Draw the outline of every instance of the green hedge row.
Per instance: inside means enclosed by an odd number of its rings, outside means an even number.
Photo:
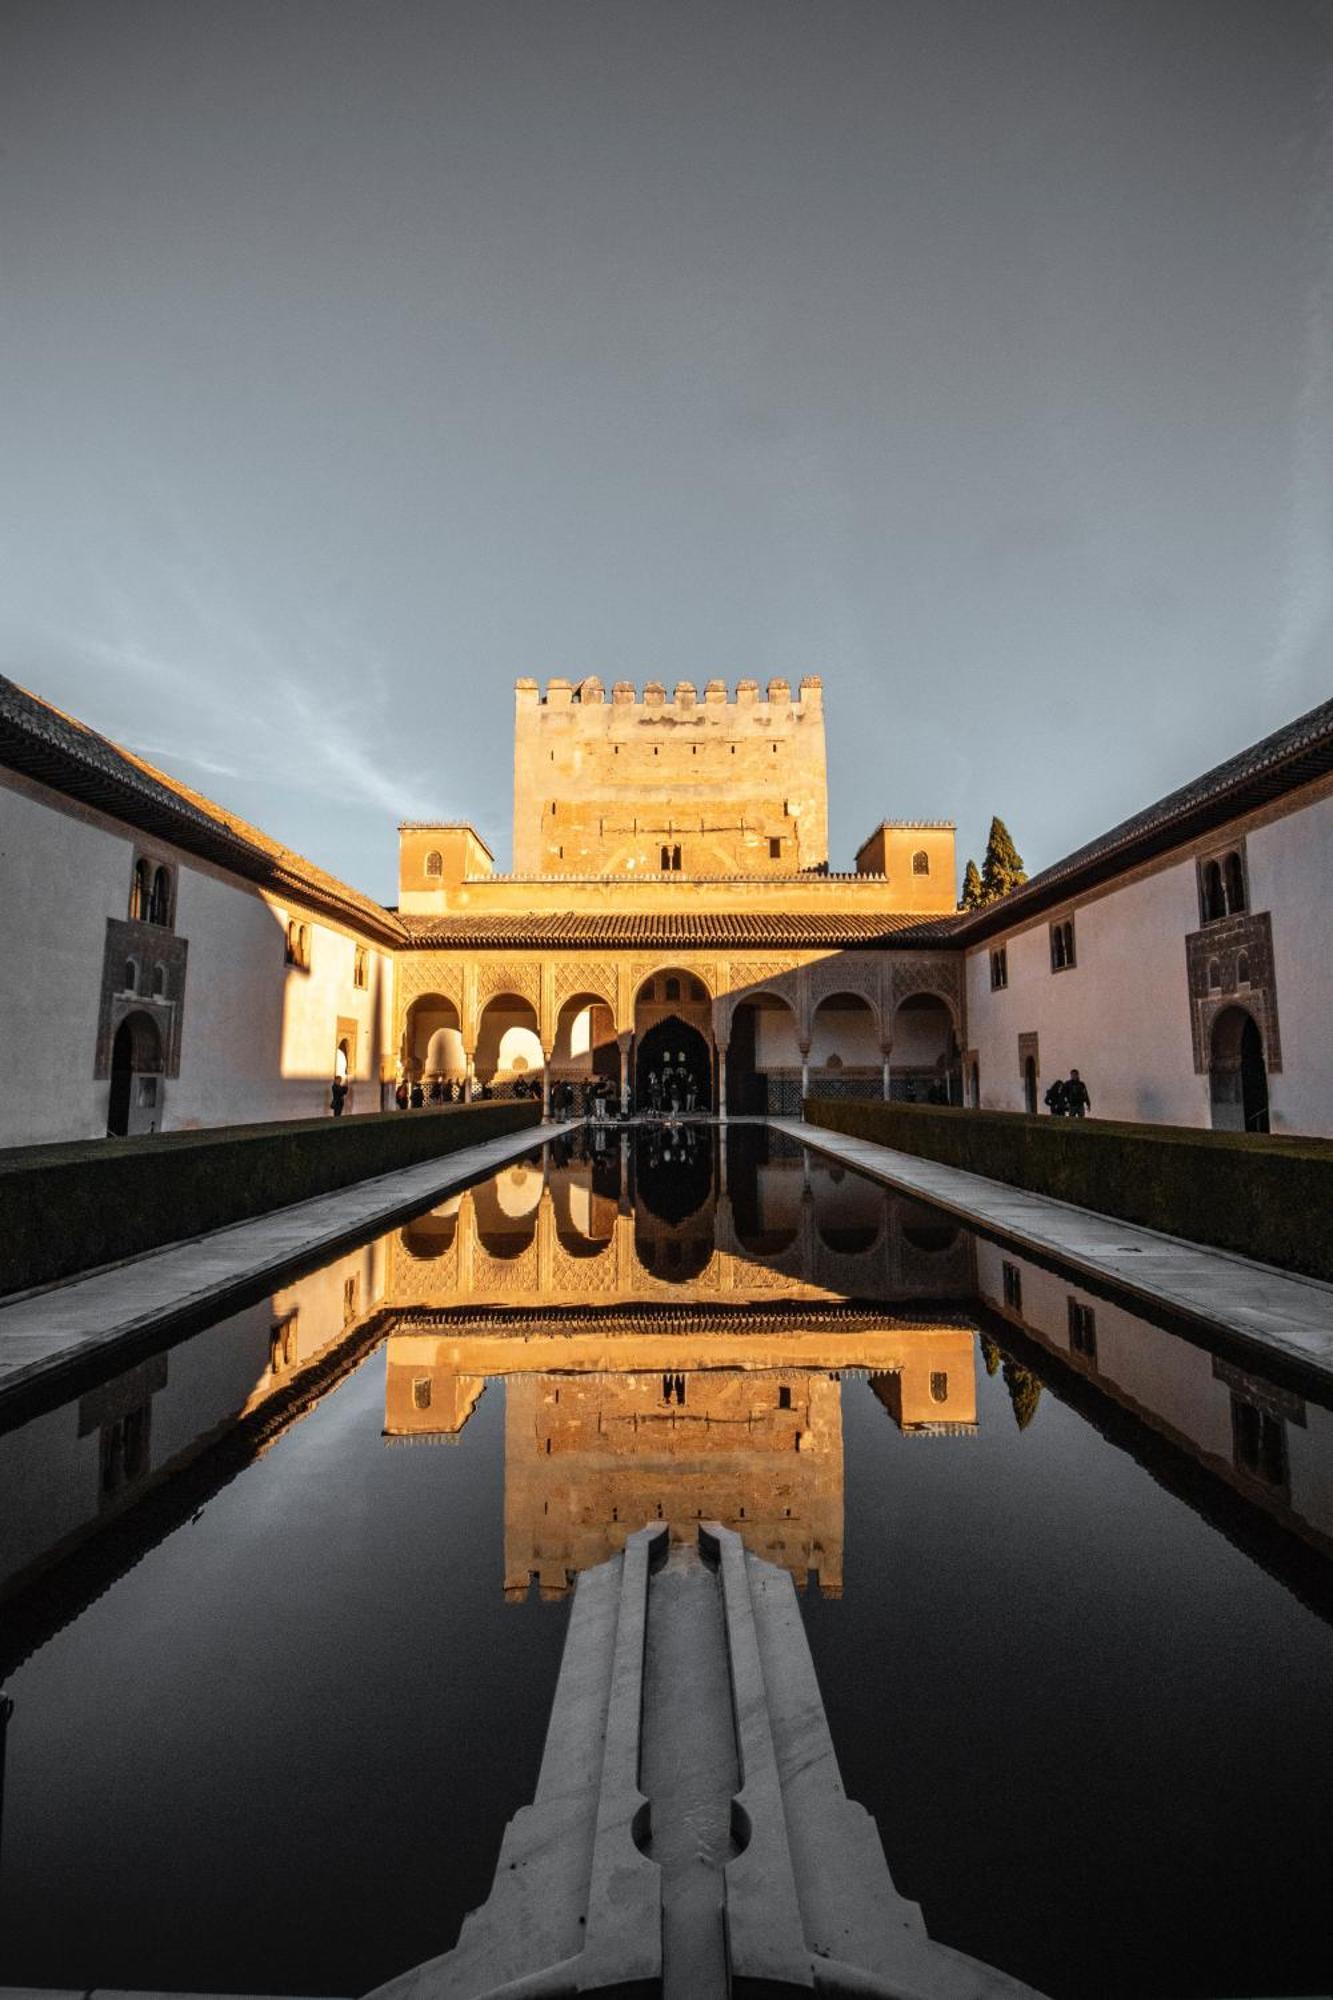
[[[221,1128],[0,1150],[0,1294],[27,1289],[445,1154],[540,1122],[541,1105],[535,1100]]]
[[[1333,1141],[1244,1134],[901,1104],[810,1098],[803,1109],[809,1122],[1208,1245],[1333,1282]]]

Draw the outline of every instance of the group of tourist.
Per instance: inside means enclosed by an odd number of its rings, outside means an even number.
[[[647,1087],[650,1110],[656,1113],[667,1112],[674,1114],[693,1113],[698,1107],[698,1081],[692,1070],[682,1063],[673,1064],[668,1057],[660,1073],[656,1069],[648,1072]]]

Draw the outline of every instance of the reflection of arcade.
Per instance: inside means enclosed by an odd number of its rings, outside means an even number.
[[[451,1198],[396,1233],[390,1243],[388,1302],[402,1310],[487,1304],[544,1307],[679,1298],[684,1290],[707,1299],[963,1299],[974,1290],[969,1238],[945,1218],[829,1164],[774,1148],[761,1127],[735,1130],[723,1147],[711,1127],[641,1128],[636,1145],[612,1131],[591,1130],[552,1143],[545,1162],[538,1156],[505,1169],[495,1180]]]
[[[950,1436],[976,1429],[973,1333],[967,1326],[906,1327],[844,1309],[824,1308],[777,1330],[771,1314],[694,1314],[687,1329],[642,1314],[598,1321],[591,1331],[556,1330],[532,1318],[521,1328],[399,1332],[387,1344],[385,1430],[391,1438],[458,1437],[491,1378],[506,1377],[505,1592],[519,1600],[536,1580],[544,1597],[563,1595],[579,1572],[621,1549],[628,1534],[649,1522],[667,1520],[675,1539],[690,1539],[699,1520],[718,1520],[738,1530],[754,1553],[788,1568],[802,1587],[813,1572],[824,1595],[841,1593],[843,1536],[842,1376],[864,1374],[903,1431]]]

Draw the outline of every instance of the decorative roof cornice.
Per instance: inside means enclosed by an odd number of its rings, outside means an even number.
[[[410,949],[542,949],[633,948],[637,949],[720,948],[896,949],[908,945],[934,945],[948,938],[952,918],[923,919],[917,914],[754,912],[589,913],[469,914],[402,917]]]
[[[278,898],[327,916],[390,948],[404,943],[404,928],[393,914],[230,812],[0,675],[0,764],[135,829],[180,848],[259,885]]]

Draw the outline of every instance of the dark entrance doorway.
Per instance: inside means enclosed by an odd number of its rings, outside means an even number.
[[[1210,1090],[1213,1129],[1266,1132],[1270,1130],[1267,1073],[1261,1034],[1252,1016],[1242,1007],[1226,1007],[1214,1021],[1211,1040]]]
[[[1035,1058],[1029,1055],[1024,1060],[1024,1087],[1025,1109],[1029,1114],[1036,1115],[1038,1107],[1037,1094],[1037,1068]]]
[[[712,1067],[708,1046],[702,1034],[673,1014],[646,1031],[638,1040],[635,1070],[637,1107],[647,1110],[654,1107],[654,1089],[651,1079],[656,1079],[658,1105],[665,1111],[696,1111],[706,1114],[712,1111]]]
[[[126,1016],[116,1031],[112,1051],[107,1131],[111,1137],[156,1130],[160,1127],[163,1059],[160,1035],[154,1021],[144,1012],[136,1011]]]

